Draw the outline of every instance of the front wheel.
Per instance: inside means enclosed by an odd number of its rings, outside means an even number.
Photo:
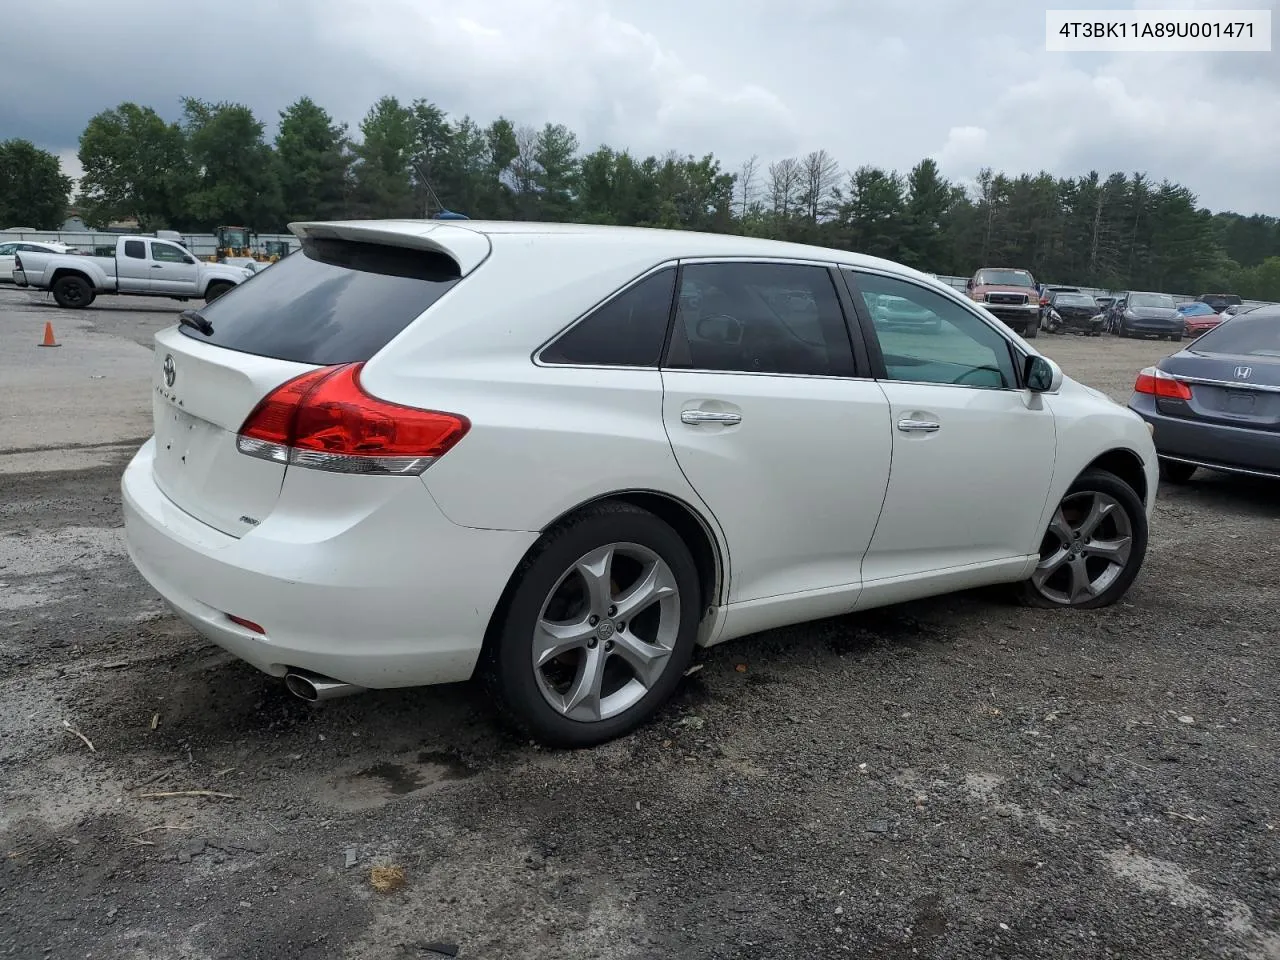
[[[1113,604],[1126,593],[1141,568],[1147,547],[1148,527],[1144,505],[1133,489],[1113,474],[1098,470],[1087,470],[1072,485],[1054,513],[1041,544],[1040,559],[1030,579],[1020,585],[1021,598],[1030,605],[1048,608],[1095,609]]]
[[[1028,324],[1023,335],[1023,339],[1034,339],[1037,337],[1039,329],[1039,322],[1033,322]]]
[[[646,721],[675,690],[692,654],[702,608],[697,570],[689,549],[668,523],[631,505],[615,503],[590,508],[547,535],[517,572],[509,599],[487,644],[482,673],[501,712],[518,730],[549,746],[585,747],[624,735]]]

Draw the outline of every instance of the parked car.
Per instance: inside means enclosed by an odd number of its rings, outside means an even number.
[[[1161,293],[1130,291],[1117,302],[1113,310],[1115,332],[1121,337],[1133,337],[1140,338],[1151,336],[1178,341],[1182,340],[1184,333],[1184,321],[1171,295]]]
[[[485,679],[497,705],[521,730],[547,744],[590,745],[623,734],[651,715],[679,684],[693,649],[775,627],[986,584],[1011,583],[1026,602],[1052,608],[1102,608],[1123,597],[1142,563],[1159,475],[1149,429],[1135,414],[1075,381],[964,296],[908,267],[840,250],[697,232],[558,224],[376,221],[293,224],[303,248],[154,338],[154,432],[121,479],[128,553],[144,577],[199,632],[310,700],[377,688]],[[877,317],[869,298],[900,298],[935,317],[940,331],[924,337]]]
[[[65,253],[70,250],[66,245],[54,242],[36,241],[24,241],[16,241],[0,242],[0,283],[14,283],[13,273],[18,253]]]
[[[1178,304],[1176,308],[1183,318],[1184,324],[1184,336],[1193,338],[1201,335],[1219,324],[1223,318],[1220,314],[1214,311],[1212,307],[1202,301],[1191,302]]]
[[[1027,340],[1037,337],[1040,321],[1039,292],[1033,276],[1023,269],[986,267],[977,271],[966,283],[966,291],[972,300],[979,303],[996,318]]]
[[[1227,307],[1242,304],[1242,299],[1238,295],[1226,293],[1213,293],[1211,294],[1203,294],[1196,300],[1206,303],[1219,313],[1223,312]]]
[[[902,297],[887,295],[868,295],[865,300],[874,320],[884,326],[934,333],[941,329],[941,322],[936,314]]]
[[[1105,316],[1118,298],[1110,296],[1101,296],[1093,298],[1099,310]]]
[[[1076,332],[1091,336],[1101,336],[1104,329],[1104,318],[1091,297],[1079,292],[1057,292],[1050,294],[1047,321],[1045,328],[1048,332],[1059,333]]]
[[[1280,306],[1271,305],[1243,312],[1213,328],[1185,348],[1139,373],[1129,407],[1153,425],[1162,478],[1175,483],[1188,482],[1199,468],[1227,472],[1280,478]]]
[[[113,256],[108,257],[32,252],[18,254],[13,276],[17,286],[50,290],[59,306],[66,308],[85,308],[100,295],[121,294],[164,297],[180,300],[200,298],[210,302],[255,274],[242,268],[200,261],[180,244],[152,237],[122,236],[117,239]]]

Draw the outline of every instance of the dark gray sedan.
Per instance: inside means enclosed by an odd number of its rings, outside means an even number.
[[[1178,341],[1184,337],[1184,321],[1172,296],[1162,293],[1130,291],[1114,306],[1116,316],[1115,329],[1119,337],[1140,337],[1153,336]]]
[[[1194,341],[1191,345],[1140,372],[1128,406],[1153,426],[1162,479],[1177,483],[1186,482],[1199,467],[1226,472],[1280,478],[1280,305],[1271,305],[1234,316]]]

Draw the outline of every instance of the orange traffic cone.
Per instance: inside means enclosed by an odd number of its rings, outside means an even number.
[[[45,327],[43,341],[38,345],[42,347],[56,347],[62,345],[55,340],[51,322],[46,321]]]

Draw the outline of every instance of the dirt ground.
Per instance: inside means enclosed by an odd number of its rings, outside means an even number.
[[[0,956],[168,960],[437,957],[430,945],[454,945],[460,958],[1178,958],[1280,958],[1280,680],[1274,624],[1280,605],[1280,486],[1206,474],[1187,488],[1162,488],[1146,567],[1126,601],[1105,611],[1068,614],[1014,608],[992,591],[969,593],[759,635],[709,650],[660,718],[631,737],[591,751],[552,753],[510,738],[471,686],[367,694],[314,707],[196,637],[166,611],[129,564],[121,538],[118,475],[147,428],[146,343],[180,305],[114,301],[72,314],[12,291],[0,291],[0,896]],[[1037,342],[1071,374],[1123,401],[1138,369],[1175,347],[1166,343],[1047,336]],[[54,323],[61,349],[35,348],[46,319]]]

